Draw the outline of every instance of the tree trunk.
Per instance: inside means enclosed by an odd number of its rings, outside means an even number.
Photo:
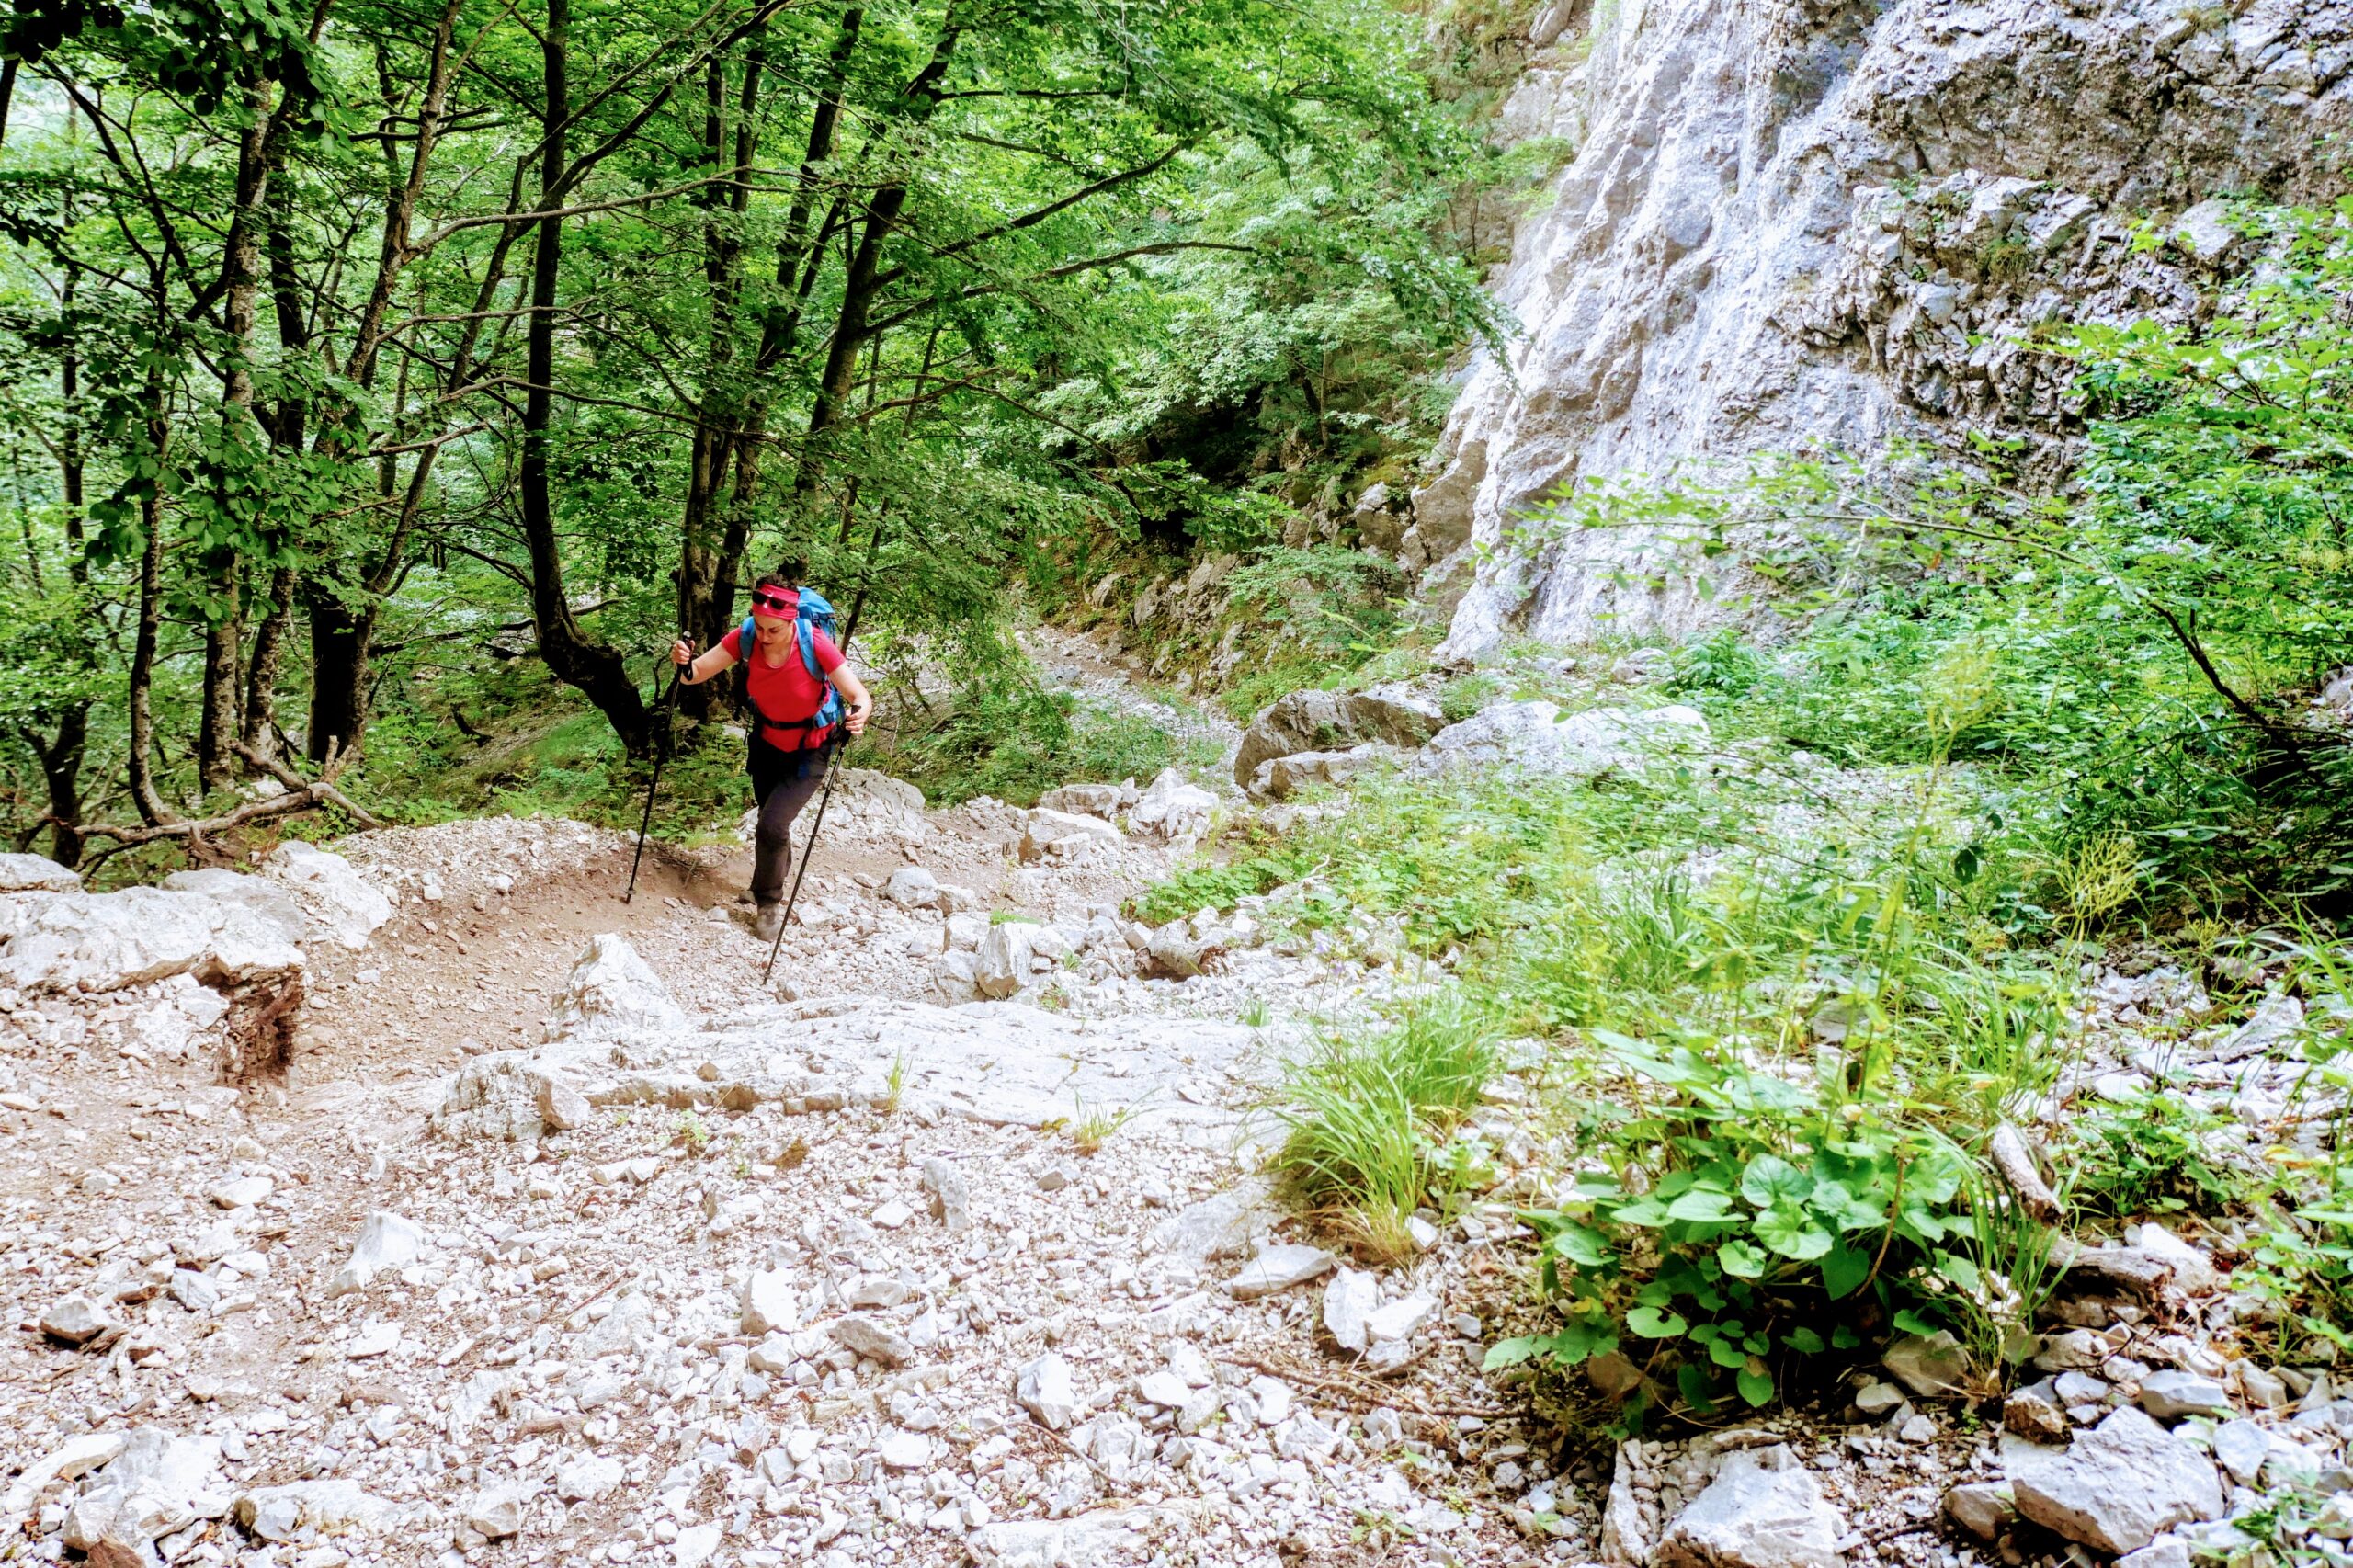
[[[214,585],[227,603],[207,624],[198,748],[199,780],[201,791],[208,795],[233,784],[237,771],[233,744],[239,735],[240,663],[243,650],[242,570],[233,555],[218,568]]]
[[[52,834],[49,858],[70,869],[78,867],[85,851],[85,839],[75,824],[81,821],[83,805],[78,778],[86,755],[88,702],[80,702],[70,706],[61,719],[54,741],[35,744],[44,776]]]
[[[159,642],[165,530],[160,487],[151,486],[140,500],[145,534],[132,658],[128,680],[128,780],[136,810],[144,824],[154,825],[172,820],[156,790],[151,762],[155,744],[151,706],[153,680]],[[152,454],[160,468],[168,449],[169,433],[160,355],[153,356],[145,390],[150,412],[147,433]]]
[[[222,359],[223,453],[243,449],[255,421],[254,339],[262,277],[262,234],[266,229],[274,84],[265,80],[248,87],[230,222],[223,252],[223,323],[229,343]],[[241,660],[244,638],[241,562],[232,551],[204,562],[213,584],[215,603],[208,618],[198,750],[199,785],[206,795],[229,787],[237,776],[239,760],[233,746],[240,733]],[[225,491],[215,502],[225,510],[229,505]]]
[[[355,615],[329,586],[308,593],[305,606],[310,625],[313,682],[305,744],[305,754],[313,764],[324,764],[332,749],[347,751],[358,742],[364,726],[369,683],[370,616]]]
[[[569,605],[549,482],[549,432],[552,420],[553,351],[560,277],[563,191],[567,170],[569,0],[550,0],[543,47],[546,97],[540,209],[529,295],[530,312],[527,336],[527,376],[518,485],[522,520],[530,565],[532,613],[540,651],[553,676],[581,690],[612,723],[629,756],[645,755],[651,731],[643,698],[631,679],[620,653],[584,634]]]
[[[244,746],[260,756],[274,757],[278,755],[276,711],[278,683],[282,668],[286,638],[290,628],[295,574],[292,567],[280,565],[273,572],[267,589],[268,602],[256,631],[247,669],[241,733]]]

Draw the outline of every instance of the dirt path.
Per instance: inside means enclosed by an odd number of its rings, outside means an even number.
[[[0,1288],[21,1329],[0,1370],[8,1470],[145,1427],[154,1452],[28,1495],[23,1522],[40,1551],[127,1532],[165,1562],[266,1568],[483,1563],[1209,1563],[1523,1562],[1527,1549],[1487,1467],[1541,1472],[1473,1377],[1483,1315],[1506,1301],[1513,1272],[1483,1228],[1364,1288],[1404,1326],[1381,1365],[1315,1342],[1316,1282],[1332,1268],[1255,1183],[1236,1118],[1280,1035],[1233,980],[1086,979],[1135,965],[1111,909],[1186,852],[1131,837],[1067,863],[1018,861],[1024,813],[987,801],[914,818],[878,785],[830,817],[781,965],[788,1001],[759,984],[762,950],[737,917],[748,854],[650,855],[627,905],[628,841],[579,824],[485,821],[366,835],[341,846],[396,903],[363,951],[314,946],[306,1010],[289,1082],[240,1094],[183,1066],[0,1028],[14,1145]],[[932,976],[951,927],[875,890],[905,865],[1086,946],[1021,993],[1050,1005],[1066,980],[1082,1004],[1063,1014],[1016,1002],[943,1009]],[[620,936],[686,1016],[688,1031],[535,1047],[591,937]],[[562,1049],[601,1104],[515,1143],[429,1129],[472,1074]],[[1264,995],[1339,994],[1363,978],[1254,950]],[[76,1349],[41,1325],[76,1299],[115,1324]],[[371,1278],[344,1279],[376,1233],[407,1238]],[[1259,1289],[1234,1274],[1255,1247],[1290,1243]]]

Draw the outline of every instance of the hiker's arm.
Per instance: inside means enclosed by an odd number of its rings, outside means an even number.
[[[828,678],[847,703],[844,722],[852,734],[862,733],[871,711],[872,702],[870,693],[846,662],[828,673]]]
[[[674,643],[672,653],[673,662],[683,667],[681,678],[685,684],[698,684],[733,665],[738,661],[722,644],[699,656],[694,656],[691,644],[682,637]]]

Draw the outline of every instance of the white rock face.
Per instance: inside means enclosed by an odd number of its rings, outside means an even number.
[[[1100,849],[1118,846],[1122,836],[1117,825],[1096,816],[1054,811],[1040,807],[1032,809],[1026,817],[1018,852],[1023,862],[1052,861],[1063,864],[1082,859]]]
[[[1538,53],[1502,115],[1510,134],[1562,136],[1579,147],[1540,214],[1522,223],[1496,293],[1524,329],[1505,353],[1474,363],[1397,554],[1414,570],[1475,544],[1501,549],[1472,570],[1442,655],[1477,653],[1517,633],[1561,642],[1653,629],[1678,631],[1723,614],[1727,595],[1703,598],[1659,528],[1555,534],[1520,520],[1574,482],[1665,472],[1683,459],[1809,446],[1875,452],[1889,435],[1990,426],[2049,441],[2071,370],[2010,343],[2047,300],[2067,300],[2093,318],[2185,302],[2184,278],[2226,261],[2227,237],[2195,204],[2234,187],[2308,197],[2325,184],[2321,153],[2348,120],[2343,18],[2333,11],[2269,4],[2207,10],[2129,0],[1993,0],[1958,11],[1943,0],[1854,6],[1803,0],[1633,0],[1593,8],[1598,26]],[[2178,215],[2183,236],[2163,255],[2131,255],[2126,227],[2149,212]]]
[[[352,950],[364,949],[374,931],[391,918],[391,902],[343,857],[295,839],[281,842],[263,862],[262,875],[284,887],[308,920],[308,939],[332,942]]]
[[[0,894],[0,984],[28,991],[113,991],[187,973],[209,984],[237,984],[301,971],[303,956],[278,929],[248,911],[198,893],[135,887],[110,893]]]
[[[12,852],[0,854],[0,892],[73,892],[80,890],[81,882],[78,873],[41,856]]]
[[[636,1034],[676,1031],[687,1027],[687,1017],[661,981],[623,937],[609,932],[594,937],[576,961],[551,1015],[545,1037],[551,1040],[619,1040]]]
[[[1432,770],[1469,766],[1483,768],[1512,765],[1566,778],[1588,777],[1705,744],[1710,733],[1705,719],[1697,710],[1678,704],[1638,712],[1603,707],[1564,716],[1552,702],[1536,699],[1497,701],[1471,718],[1438,732],[1420,756],[1420,766]]]
[[[206,867],[176,871],[165,877],[160,886],[167,890],[193,892],[246,909],[278,930],[289,942],[299,944],[311,938],[310,921],[290,890],[278,880],[215,867]]]

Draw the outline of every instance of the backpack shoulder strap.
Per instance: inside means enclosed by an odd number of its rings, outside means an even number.
[[[822,684],[825,682],[825,675],[820,665],[814,651],[812,621],[805,615],[795,621],[796,634],[804,666],[810,675]]]

